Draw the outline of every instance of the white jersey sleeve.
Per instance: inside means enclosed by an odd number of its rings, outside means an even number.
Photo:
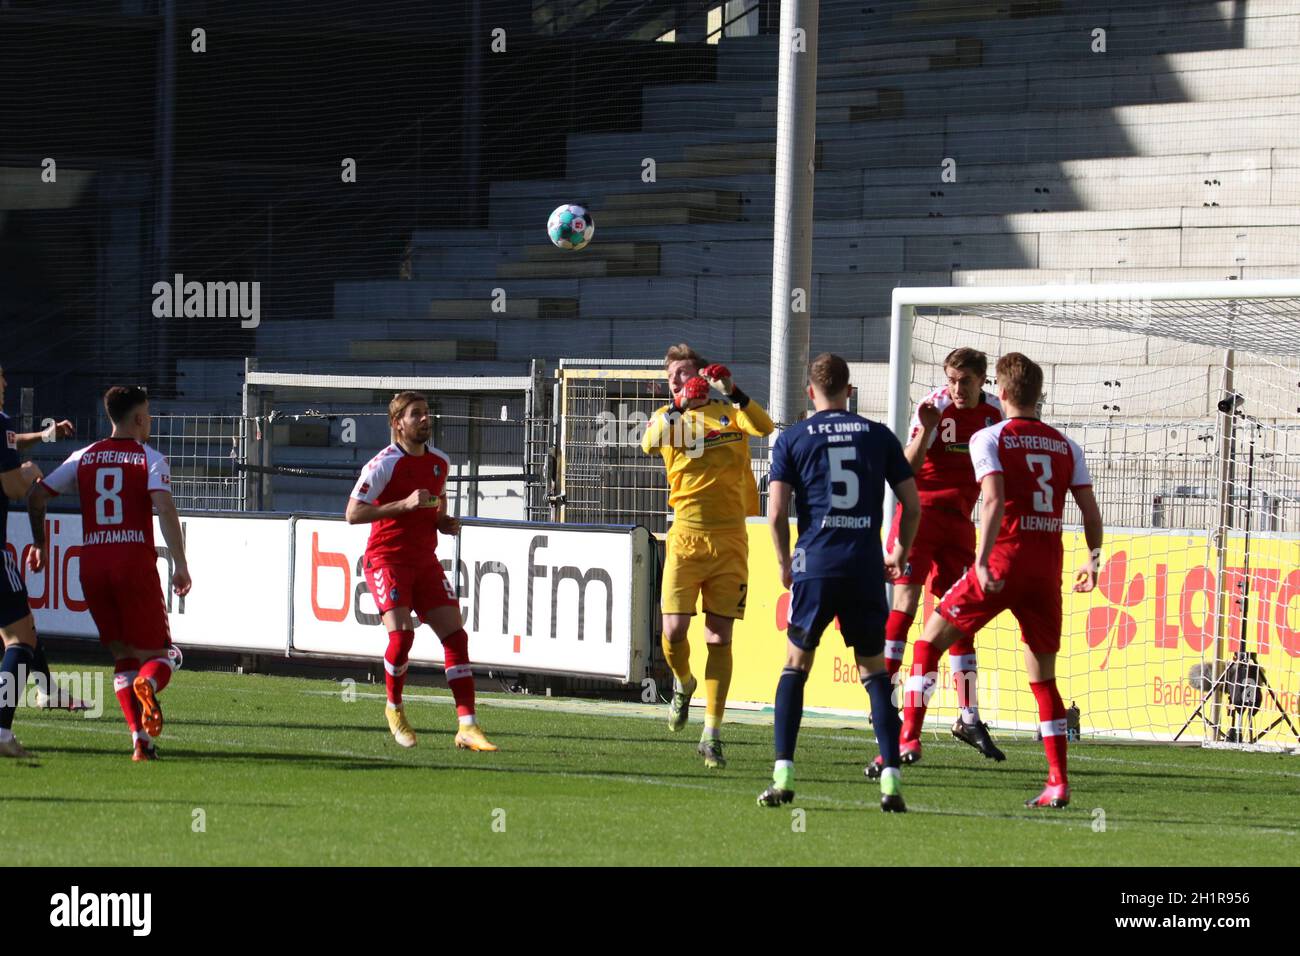
[[[976,481],[981,481],[986,475],[1003,472],[1003,468],[1000,461],[999,450],[1000,427],[994,426],[977,431],[971,438],[969,444],[970,457],[973,463]]]
[[[61,464],[38,482],[48,491],[54,495],[65,493],[72,493],[77,491],[77,474],[80,461],[82,456],[89,446],[74,452]]]
[[[361,473],[351,493],[351,497],[367,504],[375,504],[391,479],[393,468],[401,454],[394,451],[393,446],[389,446],[369,461]]]
[[[148,492],[171,490],[171,478],[169,465],[165,457],[146,443],[144,449],[146,457],[146,464],[148,471],[147,488]]]
[[[1073,439],[1065,436],[1074,457],[1074,463],[1070,486],[1072,488],[1091,486],[1092,482],[1083,450]]]

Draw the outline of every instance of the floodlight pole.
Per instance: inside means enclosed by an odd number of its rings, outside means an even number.
[[[776,153],[773,269],[771,310],[770,399],[772,420],[783,427],[800,419],[806,410],[805,377],[809,359],[813,226],[813,190],[816,120],[816,86],[819,0],[783,0],[781,7]]]

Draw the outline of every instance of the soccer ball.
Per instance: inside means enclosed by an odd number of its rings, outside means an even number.
[[[553,244],[562,249],[571,250],[578,250],[586,247],[594,235],[594,222],[589,212],[583,206],[572,204],[558,206],[551,214],[548,221],[548,234]]]

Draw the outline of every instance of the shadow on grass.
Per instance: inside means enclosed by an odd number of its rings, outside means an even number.
[[[23,802],[45,804],[91,804],[102,807],[105,803],[105,798],[73,797],[41,795],[43,796],[10,796],[0,797],[0,806],[12,802]],[[290,804],[267,801],[240,801],[206,797],[198,802],[206,806],[225,807],[244,807],[290,809],[301,809],[301,804]],[[113,799],[114,804],[170,804],[192,807],[196,806],[196,799],[162,798],[145,796],[133,797],[129,800]]]

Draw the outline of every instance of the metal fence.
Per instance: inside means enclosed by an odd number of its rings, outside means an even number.
[[[588,369],[561,371],[555,414],[558,420],[555,486],[562,504],[551,512],[563,521],[639,523],[661,532],[668,525],[667,487],[661,458],[642,454],[639,435],[650,415],[667,401],[661,371],[648,369]],[[1217,527],[1219,512],[1220,461],[1218,424],[1214,419],[1155,422],[1110,420],[1053,422],[1084,447],[1104,519],[1110,527],[1206,531]],[[1254,531],[1300,532],[1300,427],[1272,421],[1256,427],[1255,466],[1248,482],[1248,432],[1239,435],[1233,459],[1234,477],[1228,498],[1234,506],[1232,527],[1244,527],[1248,506]],[[768,443],[751,439],[751,461],[766,511]],[[1064,514],[1067,523],[1078,524],[1082,519],[1071,499]]]
[[[247,460],[248,422],[240,416],[188,415],[153,415],[150,444],[168,459],[171,470],[171,490],[178,507],[183,509],[243,511],[245,506],[247,474],[241,467]]]
[[[642,453],[639,440],[650,416],[668,400],[659,368],[560,368],[551,388],[542,388],[530,399],[452,394],[431,396],[435,443],[452,457],[454,480],[450,487],[456,512],[578,523],[642,524],[659,533],[668,527],[667,484],[661,457]],[[153,445],[171,461],[174,494],[183,508],[238,511],[250,507],[281,507],[275,495],[249,494],[263,484],[281,493],[308,486],[328,489],[328,502],[339,494],[336,485],[359,470],[358,452],[343,442],[341,432],[348,422],[363,422],[364,447],[385,441],[386,422],[373,405],[354,408],[335,406],[326,413],[300,406],[259,416],[160,415],[154,418]],[[1055,423],[1084,447],[1105,521],[1111,527],[1206,531],[1218,526],[1220,499],[1219,422],[1203,421],[1128,422],[1087,420]],[[1248,502],[1251,527],[1258,532],[1300,532],[1300,426],[1274,421],[1241,429],[1233,455],[1232,526],[1244,527]],[[754,438],[750,444],[751,462],[766,510],[768,441]],[[1068,523],[1080,522],[1072,500],[1064,513]],[[265,466],[298,474],[257,474]]]

